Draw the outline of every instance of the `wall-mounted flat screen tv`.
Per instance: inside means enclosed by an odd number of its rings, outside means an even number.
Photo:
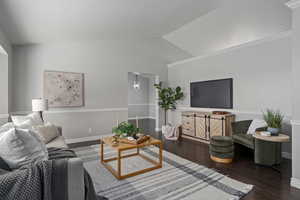
[[[211,80],[207,81],[195,82],[190,83],[190,93],[191,107],[212,108],[217,108],[232,109],[233,107],[233,80],[234,79],[231,78],[227,79]]]

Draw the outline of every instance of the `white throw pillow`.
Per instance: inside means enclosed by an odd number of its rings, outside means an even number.
[[[36,126],[33,127],[33,129],[40,137],[42,141],[46,144],[48,143],[60,135],[57,127],[54,125],[48,122],[44,125]]]
[[[34,126],[33,120],[30,118],[28,118],[28,119],[20,124],[19,125],[19,126],[14,125],[14,123],[9,123],[9,125],[7,125],[7,126],[2,129],[4,131],[4,132],[6,127],[6,131],[10,129],[13,128],[22,129],[31,130],[30,132],[34,138],[35,137],[40,143],[44,144],[43,140],[40,136],[40,135],[36,133],[33,129],[33,124]],[[1,133],[1,128],[0,129],[0,133]]]
[[[4,124],[4,125],[0,127],[0,134],[3,132],[5,132],[13,128],[14,128],[14,124],[12,123],[8,123]]]
[[[26,120],[22,122],[17,125],[14,125],[18,128],[23,129],[32,129],[35,125],[34,121],[30,118],[26,119]]]
[[[36,126],[39,125],[43,125],[43,121],[40,116],[39,113],[35,112],[33,113],[32,113],[26,116],[11,116],[11,118],[13,122],[16,126],[19,126],[27,120],[32,120],[32,124]]]
[[[250,125],[248,129],[247,134],[254,134],[257,128],[266,127],[267,125],[265,121],[264,120],[254,119]]]
[[[48,153],[44,144],[34,137],[34,133],[30,130],[12,128],[4,133],[0,134],[0,157],[8,164],[11,169],[16,169],[22,166],[39,161],[48,160]]]

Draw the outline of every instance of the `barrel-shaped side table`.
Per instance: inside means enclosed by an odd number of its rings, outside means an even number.
[[[261,132],[256,132],[253,136],[255,139],[255,163],[258,164],[262,165],[271,166],[276,165],[281,163],[281,144],[284,142],[289,142],[289,138],[290,139],[288,135],[280,134],[277,136],[263,136],[259,133]]]

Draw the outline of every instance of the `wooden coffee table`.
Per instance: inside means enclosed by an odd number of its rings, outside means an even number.
[[[104,137],[101,142],[100,151],[101,163],[118,179],[123,179],[141,174],[157,169],[162,167],[162,150],[163,146],[161,141],[157,139],[151,137],[149,140],[143,143],[139,144],[130,144],[120,143],[116,146],[112,146],[112,137]],[[122,175],[121,169],[122,163],[122,159],[125,158],[131,157],[133,156],[139,156],[145,160],[153,164],[154,164],[154,166],[144,169],[136,171],[131,173],[125,174]],[[158,146],[159,148],[159,161],[156,161],[152,159],[141,153],[140,152],[140,148],[146,147],[151,145]],[[106,159],[104,157],[104,144],[109,145],[109,146],[117,151],[117,157],[110,158]],[[122,157],[122,152],[127,150],[131,150],[132,149],[136,149],[136,153],[134,153],[127,155],[123,155]],[[117,160],[117,168],[116,170],[111,166],[107,163],[113,161],[114,161]]]

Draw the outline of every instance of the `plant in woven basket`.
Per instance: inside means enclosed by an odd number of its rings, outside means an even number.
[[[127,122],[124,122],[120,123],[117,127],[113,127],[112,131],[116,136],[123,137],[135,137],[136,134],[142,131],[140,128],[136,128],[133,124]]]
[[[164,110],[164,123],[166,126],[167,122],[167,111],[170,110],[175,110],[177,101],[182,99],[184,96],[181,87],[177,87],[174,89],[169,87],[167,88],[163,88],[162,86],[162,82],[158,83],[160,84],[156,84],[153,86],[157,89],[158,89],[159,102],[158,103],[160,107]]]

